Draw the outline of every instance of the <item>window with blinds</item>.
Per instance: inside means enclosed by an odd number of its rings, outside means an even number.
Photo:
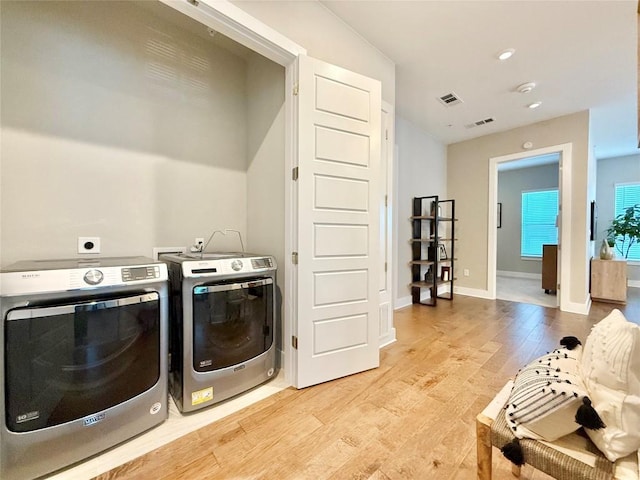
[[[640,183],[629,183],[627,184],[615,184],[615,190],[614,213],[614,218],[625,213],[626,208],[640,204]],[[640,244],[636,243],[630,248],[627,260],[640,261]]]
[[[521,257],[542,257],[542,244],[557,244],[558,238],[558,229],[556,223],[558,212],[558,189],[546,190],[522,192],[521,237]]]

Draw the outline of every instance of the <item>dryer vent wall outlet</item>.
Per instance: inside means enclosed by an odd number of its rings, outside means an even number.
[[[78,237],[78,254],[100,254],[100,237]]]

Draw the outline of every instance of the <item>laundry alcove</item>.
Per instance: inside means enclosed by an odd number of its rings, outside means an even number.
[[[3,43],[2,88],[3,105],[2,222],[3,264],[26,258],[73,258],[77,235],[101,236],[103,255],[149,255],[153,247],[191,244],[195,237],[207,237],[214,229],[229,228],[244,232],[246,249],[275,255],[279,265],[278,282],[282,293],[284,369],[291,384],[303,385],[297,376],[298,354],[303,351],[308,360],[367,349],[367,362],[335,362],[354,365],[348,371],[335,370],[312,381],[323,381],[377,365],[377,349],[380,332],[377,282],[380,256],[378,226],[380,135],[380,83],[324,63],[322,73],[312,70],[321,63],[310,60],[298,70],[298,58],[305,50],[261,25],[256,28],[229,3],[149,2],[2,2]],[[216,238],[215,250],[238,250],[236,238]],[[325,96],[323,119],[311,119],[319,110],[305,100]],[[224,33],[241,38],[272,61],[225,38]],[[312,196],[319,184],[341,195]],[[309,287],[318,283],[330,287],[321,296]],[[292,166],[300,166],[300,179],[295,185],[291,178]],[[352,131],[351,116],[370,130]],[[331,117],[339,121],[334,126],[313,127]],[[346,92],[353,95],[354,102],[334,101]],[[316,251],[321,239],[328,245],[344,247]],[[307,85],[324,88],[320,95],[313,95]],[[298,131],[302,120],[310,122],[306,133]],[[291,264],[292,252],[298,251],[299,265]],[[321,335],[327,340],[314,353]],[[301,320],[307,322],[304,333],[298,330]],[[299,351],[289,341],[299,337]],[[341,109],[347,104],[355,106],[351,113]],[[355,156],[349,160],[340,156],[346,151]],[[341,283],[357,289],[334,288]],[[325,144],[315,142],[320,131]],[[319,217],[306,216],[320,210]]]

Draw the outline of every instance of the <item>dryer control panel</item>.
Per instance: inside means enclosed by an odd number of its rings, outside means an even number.
[[[160,268],[156,264],[151,266],[133,267],[122,268],[122,280],[125,282],[138,281],[140,280],[155,279],[160,277]]]

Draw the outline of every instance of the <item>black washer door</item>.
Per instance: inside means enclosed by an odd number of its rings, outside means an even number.
[[[193,369],[198,372],[205,372],[219,369],[242,363],[267,351],[273,343],[273,281],[270,277],[246,282],[197,286],[193,290]]]
[[[158,382],[160,370],[160,307],[158,293],[147,293],[80,303],[31,308],[16,308],[8,312],[5,321],[5,342],[6,422],[9,429],[16,432],[25,432],[60,424],[90,415],[121,403],[147,390]]]

